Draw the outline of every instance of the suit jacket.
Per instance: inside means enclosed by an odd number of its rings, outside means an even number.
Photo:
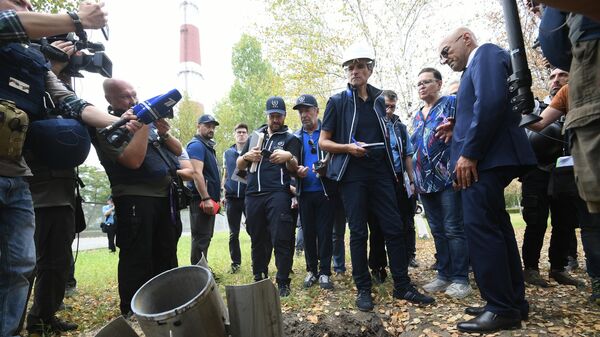
[[[504,166],[523,166],[536,164],[535,155],[528,141],[524,130],[518,126],[521,118],[520,113],[511,111],[509,100],[511,96],[508,91],[507,78],[512,74],[510,59],[508,52],[493,44],[483,44],[477,50],[470,64],[463,74],[457,96],[457,110],[451,149],[451,167],[455,167],[456,162],[460,156],[478,160],[478,170],[484,170]]]

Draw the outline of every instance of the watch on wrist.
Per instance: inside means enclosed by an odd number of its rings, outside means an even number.
[[[84,32],[84,28],[80,19],[80,18],[76,12],[70,11],[66,13],[71,17],[71,18],[75,27],[75,32],[78,34]]]

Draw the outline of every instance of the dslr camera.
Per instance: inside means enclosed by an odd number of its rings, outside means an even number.
[[[77,33],[71,33],[43,38],[37,42],[40,50],[48,59],[60,62],[69,62],[67,66],[63,71],[66,75],[73,77],[82,77],[81,70],[99,74],[108,78],[112,77],[112,63],[110,59],[104,52],[105,48],[103,44],[88,41],[87,34],[85,31]],[[77,51],[83,52],[74,54],[70,57],[60,50],[50,44],[56,41],[68,41],[72,43]]]

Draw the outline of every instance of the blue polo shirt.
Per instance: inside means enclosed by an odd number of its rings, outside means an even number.
[[[302,130],[303,152],[303,165],[309,168],[308,174],[302,181],[302,192],[316,192],[323,191],[323,187],[318,177],[317,179],[316,173],[312,170],[313,164],[318,161],[318,141],[320,134],[320,130],[316,129],[310,136],[306,131]]]
[[[220,175],[216,158],[215,150],[208,144],[210,143],[196,135],[187,146],[187,151],[190,159],[198,160],[203,162],[203,175],[207,186],[207,190],[211,198],[216,201],[220,200]],[[192,191],[192,196],[196,198],[200,197],[193,181],[188,183],[188,185]]]

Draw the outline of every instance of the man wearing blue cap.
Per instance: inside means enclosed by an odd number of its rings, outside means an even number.
[[[197,127],[197,133],[187,146],[187,151],[191,161],[193,169],[193,182],[190,187],[192,191],[192,201],[190,205],[190,221],[192,238],[191,259],[191,264],[197,264],[203,255],[207,258],[207,253],[214,230],[215,216],[218,211],[215,207],[215,202],[220,201],[220,176],[214,148],[215,143],[212,139],[216,128],[219,124],[213,116],[208,114],[205,114],[199,117]]]
[[[268,277],[268,266],[271,255],[271,249],[274,249],[277,272],[276,278],[280,296],[284,297],[290,294],[290,282],[289,275],[292,264],[294,222],[291,214],[290,173],[297,173],[298,163],[297,159],[300,153],[300,142],[288,131],[288,127],[284,124],[286,115],[285,102],[281,97],[273,96],[268,99],[266,103],[267,124],[254,131],[236,162],[238,170],[247,172],[247,186],[245,203],[246,209],[246,225],[251,238],[251,251],[253,272],[255,281],[259,281]]]
[[[334,182],[319,174],[319,170],[326,160],[326,153],[317,145],[321,129],[321,122],[318,118],[319,110],[316,98],[311,95],[301,95],[297,100],[293,109],[298,110],[303,127],[294,134],[301,142],[301,154],[299,158],[299,165],[296,193],[298,198],[300,217],[303,231],[307,274],[304,280],[304,287],[308,288],[318,282],[322,289],[332,289],[331,274],[332,244],[332,234],[336,211],[331,211],[336,208],[334,200],[338,199],[337,194],[337,187]]]

